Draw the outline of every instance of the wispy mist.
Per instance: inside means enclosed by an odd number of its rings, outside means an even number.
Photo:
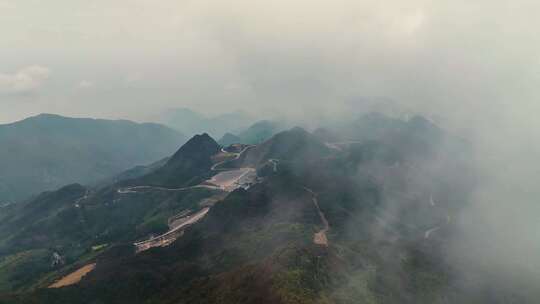
[[[540,227],[537,182],[540,178],[537,162],[540,155],[540,104],[538,100],[540,53],[539,17],[540,3],[532,0],[504,1],[356,1],[348,0],[326,1],[166,1],[56,1],[52,3],[27,0],[10,1],[2,0],[0,7],[0,121],[8,122],[41,112],[53,112],[67,115],[124,118],[147,120],[164,109],[172,107],[190,107],[211,114],[240,109],[260,117],[283,116],[312,125],[313,121],[341,117],[365,106],[364,100],[392,100],[397,107],[424,114],[472,144],[475,152],[475,169],[480,180],[473,192],[472,203],[458,219],[463,235],[456,243],[455,254],[485,263],[499,277],[506,278],[538,276],[540,267]]]
[[[5,108],[0,119],[10,121],[38,112],[49,111],[82,116],[124,117],[145,120],[148,113],[173,106],[187,106],[208,112],[242,108],[257,113],[324,113],[346,112],[351,104],[344,101],[362,97],[386,97],[403,102],[409,107],[446,118],[451,117],[461,124],[474,123],[476,119],[506,113],[517,104],[526,105],[528,113],[534,108],[539,42],[534,30],[538,25],[534,16],[539,7],[535,1],[522,0],[509,3],[502,1],[451,2],[433,1],[325,1],[237,1],[222,3],[211,1],[163,1],[158,4],[141,0],[115,4],[104,1],[59,1],[49,4],[26,0],[22,1],[2,1],[2,34],[0,67],[3,74],[13,74],[27,66],[38,65],[54,71],[48,82],[32,97],[4,96],[0,99]]]

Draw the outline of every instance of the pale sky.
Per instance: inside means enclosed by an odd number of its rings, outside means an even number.
[[[344,101],[364,96],[384,96],[438,114],[454,111],[460,114],[472,111],[506,111],[507,104],[526,103],[535,109],[539,79],[540,51],[539,18],[540,4],[536,1],[520,0],[514,1],[490,0],[467,1],[313,0],[280,0],[268,1],[250,0],[214,1],[204,0],[134,0],[108,1],[54,0],[0,0],[0,122],[8,122],[41,112],[49,112],[78,116],[92,116],[146,120],[150,114],[171,107],[191,107],[206,112],[242,109],[253,112],[284,108],[292,112],[345,110]]]

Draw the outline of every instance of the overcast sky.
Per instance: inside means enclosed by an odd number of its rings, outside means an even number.
[[[538,1],[516,0],[439,1],[283,0],[264,1],[252,0],[213,1],[203,0],[125,0],[119,1],[41,0],[0,0],[0,122],[8,122],[41,112],[49,112],[79,116],[120,117],[144,120],[152,113],[170,107],[185,106],[208,112],[245,108],[252,112],[277,108],[297,111],[341,111],[358,97],[384,96],[433,113],[457,112],[460,119],[470,119],[464,113],[481,111],[506,112],[508,104],[527,103],[531,110],[538,110],[536,102],[540,60]]]

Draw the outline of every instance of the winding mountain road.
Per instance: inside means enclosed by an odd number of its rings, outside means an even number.
[[[436,227],[429,229],[426,232],[425,230],[424,237],[425,239],[429,239],[430,235],[434,232],[440,229],[441,228],[440,226],[436,226]],[[435,207],[435,205],[436,205],[432,194],[430,194],[429,203],[431,207]]]
[[[242,154],[250,148],[254,146],[252,145],[247,145],[247,146],[243,148],[240,152],[232,154],[236,154],[234,159],[225,160],[217,163],[212,166],[211,169],[213,171],[217,171],[230,170],[228,169],[217,169],[219,166],[227,162],[236,160],[240,158]],[[230,153],[232,152],[228,152],[222,148],[221,147],[221,152],[224,153]]]
[[[432,193],[430,196],[430,200],[429,201],[431,206],[434,207],[435,206],[435,202],[433,198],[433,197]]]
[[[172,229],[162,234],[143,241],[134,243],[138,250],[141,251],[153,247],[161,246],[170,244],[171,240],[174,241],[174,239],[168,238],[173,236],[176,232],[189,226],[197,222],[205,216],[208,212],[210,208],[209,207],[205,207],[195,214],[186,216],[182,222]]]
[[[318,196],[315,192],[310,189],[306,187],[303,188],[312,195],[312,200],[316,208],[322,223],[323,223],[324,228],[314,234],[313,242],[318,245],[324,246],[327,247],[328,245],[328,241],[326,233],[327,233],[330,227],[328,222],[324,214],[321,210],[319,206],[317,196]]]
[[[426,239],[426,240],[430,238],[431,234],[437,231],[443,227],[440,225],[435,227],[434,227],[424,232],[424,239]],[[436,207],[436,203],[434,199],[432,194],[430,194],[430,197],[429,202],[432,207]],[[446,225],[449,225],[451,222],[451,217],[448,213],[446,216]]]
[[[199,184],[199,185],[177,188],[169,188],[154,186],[138,186],[122,188],[117,189],[117,193],[121,194],[134,193],[140,193],[144,191],[172,191],[170,192],[179,191],[184,191],[193,189],[202,188],[213,190],[218,190],[222,189],[218,186]]]
[[[78,199],[74,202],[74,206],[78,208],[80,207],[80,203],[84,200],[86,200],[89,196],[89,192],[90,191],[86,190],[84,195]]]
[[[252,168],[224,169],[218,169],[216,168],[226,162],[233,161],[231,160],[227,160],[214,164],[211,168],[212,171],[220,171],[209,180],[205,181],[205,183],[193,186],[177,188],[168,188],[156,186],[151,186],[147,185],[143,186],[136,186],[117,189],[117,193],[121,194],[138,193],[145,191],[184,191],[199,188],[204,188],[212,190],[223,190],[228,192],[232,191],[241,185],[239,181],[247,175],[247,174],[256,171]],[[239,159],[243,153],[254,146],[250,145],[245,147],[242,151],[238,152],[233,160]],[[238,174],[232,178],[224,178],[225,175],[232,175],[228,172],[238,172]],[[229,153],[222,148],[221,152]]]
[[[211,171],[221,171],[202,184],[188,187],[174,188],[169,188],[153,186],[136,186],[117,189],[117,193],[121,194],[138,193],[146,191],[184,191],[198,188],[202,188],[214,190],[222,190],[228,192],[232,191],[244,184],[249,184],[252,178],[251,173],[256,176],[256,170],[252,168],[226,169],[217,169],[218,166],[232,160],[227,160],[217,163],[211,167]],[[168,231],[162,234],[143,241],[132,243],[137,249],[137,253],[153,247],[160,247],[167,246],[183,234],[183,229],[197,222],[205,216],[211,207],[205,207],[193,215],[183,216],[182,213],[172,217],[174,220],[168,222],[173,224]],[[252,146],[247,146],[237,154],[234,160],[238,159],[244,152]],[[229,153],[222,148],[221,153]],[[242,179],[248,179],[245,181]]]
[[[438,226],[433,228],[432,228],[428,230],[424,233],[424,237],[425,239],[429,239],[430,235],[434,232],[440,229],[442,227]]]

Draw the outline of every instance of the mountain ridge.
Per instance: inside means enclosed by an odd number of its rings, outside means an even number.
[[[313,134],[301,128],[286,130],[257,145],[240,145],[222,148],[207,134],[194,136],[159,168],[139,178],[88,189],[79,185],[71,185],[0,213],[0,248],[5,254],[6,267],[0,268],[0,290],[16,292],[0,296],[0,303],[103,303],[164,304],[197,303],[253,304],[364,303],[384,304],[421,303],[505,303],[510,298],[519,303],[530,303],[536,294],[528,289],[518,290],[495,281],[456,276],[461,267],[477,268],[466,261],[449,259],[446,254],[457,230],[456,218],[462,208],[470,204],[474,174],[466,160],[470,157],[459,141],[425,120],[402,121],[373,116]],[[89,264],[93,269],[76,284],[60,288],[46,288]],[[65,261],[65,265],[51,265],[46,256]],[[42,206],[50,206],[46,214],[32,211]],[[32,218],[33,221],[12,223],[11,219]],[[432,170],[433,161],[437,161],[438,170]]]
[[[74,118],[51,114],[42,114],[13,123],[0,125],[0,144],[5,148],[0,151],[0,165],[4,169],[0,173],[0,200],[20,200],[45,190],[52,189],[71,182],[92,183],[111,176],[136,165],[148,163],[164,157],[185,141],[185,137],[180,133],[161,125],[150,123],[140,124],[125,120],[110,120],[87,118]]]
[[[212,157],[221,149],[218,143],[206,133],[195,135],[177,150],[163,165],[152,172],[135,180],[129,181],[126,183],[170,187],[179,187],[191,184],[197,180],[203,175],[211,169],[212,165]]]

